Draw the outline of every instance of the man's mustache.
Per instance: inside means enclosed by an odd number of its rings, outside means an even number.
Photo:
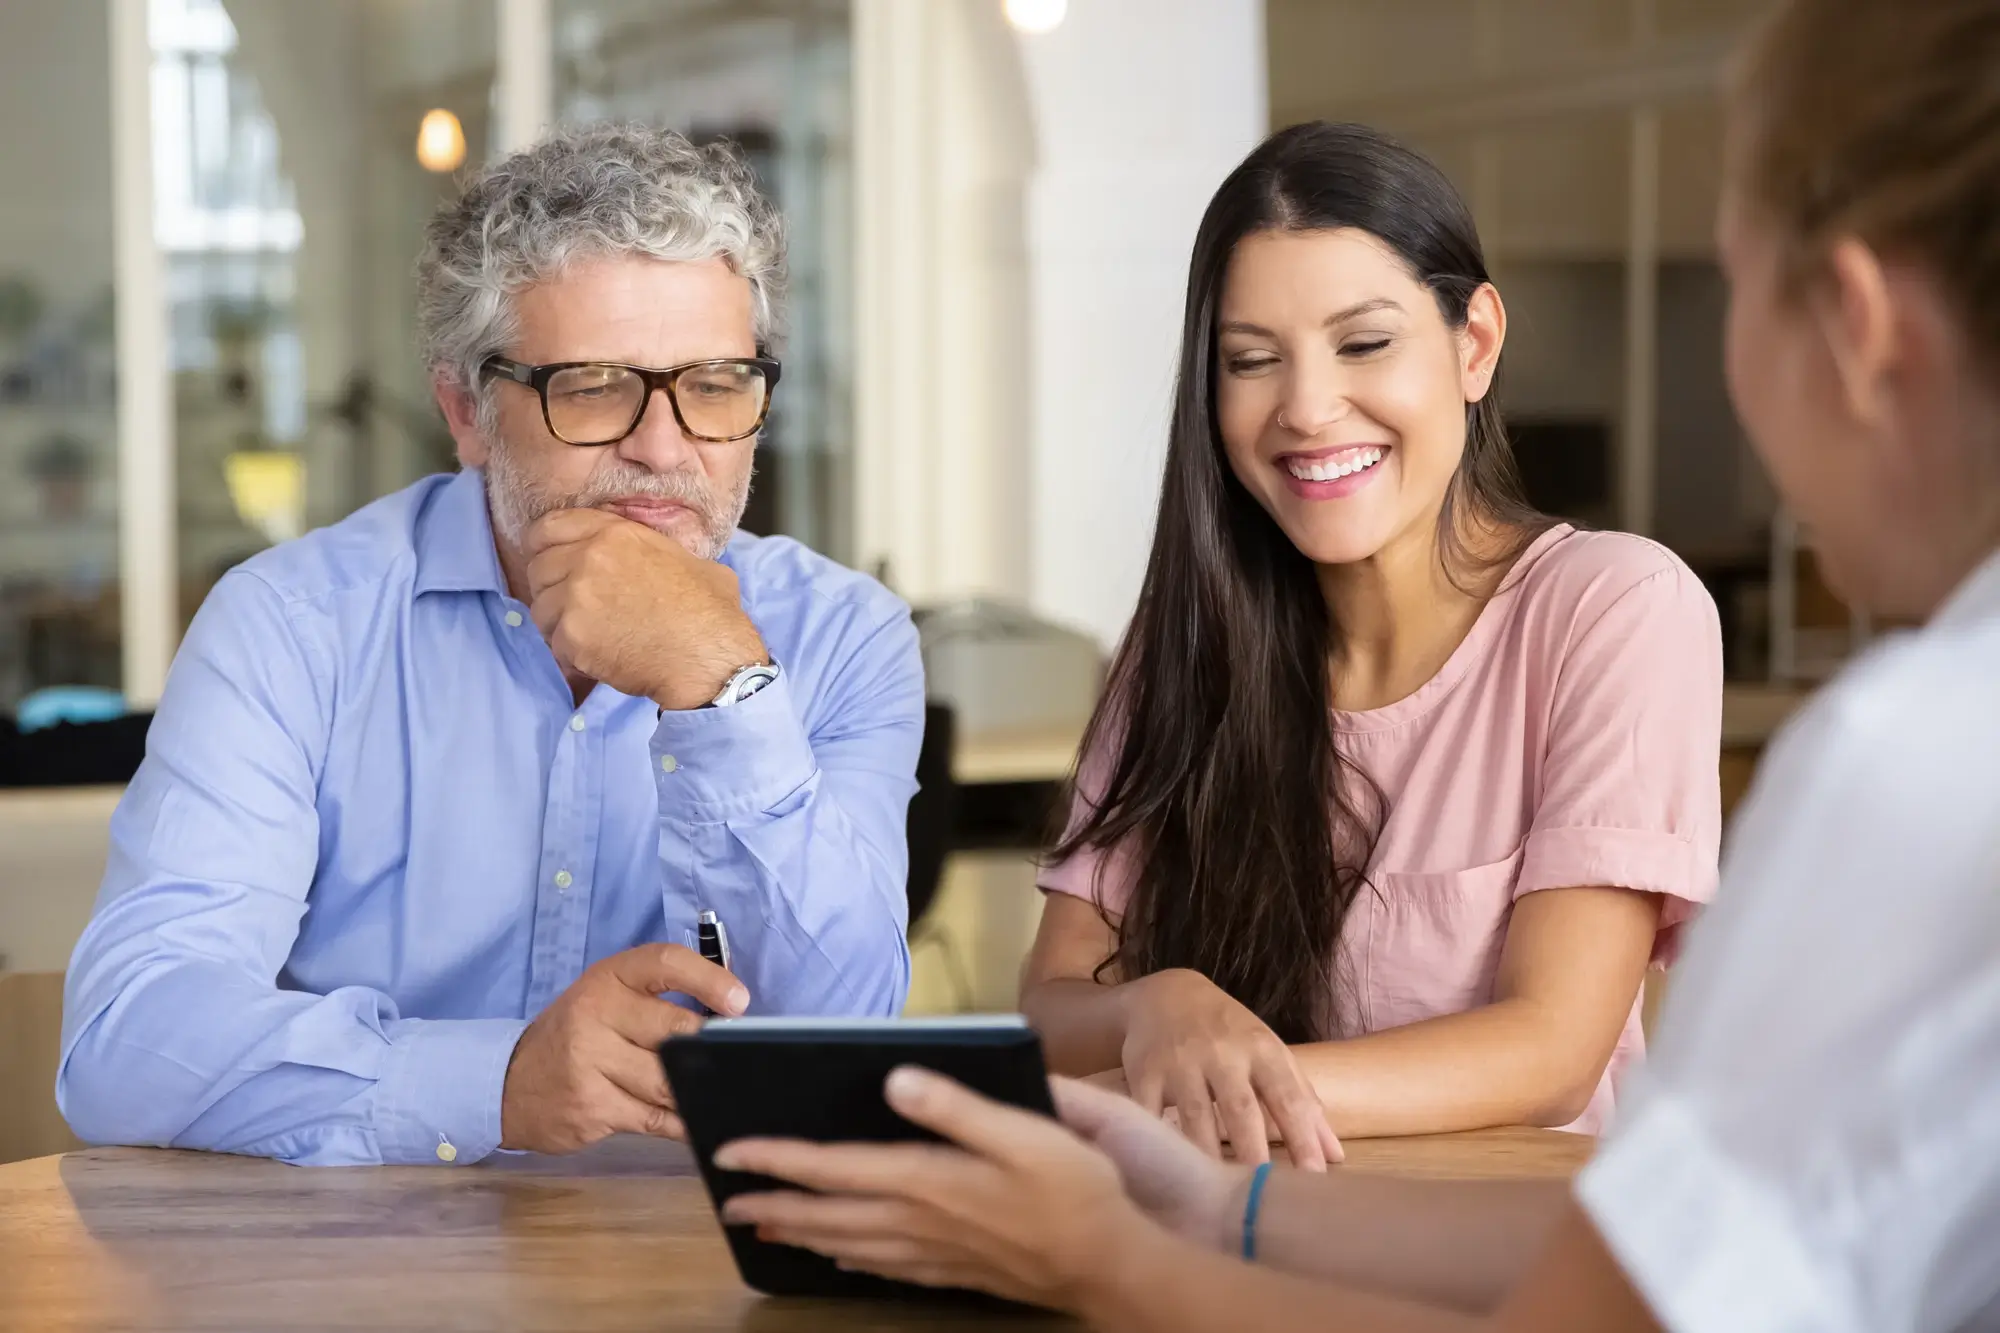
[[[712,515],[716,499],[708,486],[690,474],[682,472],[659,474],[638,471],[593,478],[576,494],[570,498],[572,507],[599,507],[612,502],[634,500],[662,501],[683,504],[706,516]]]

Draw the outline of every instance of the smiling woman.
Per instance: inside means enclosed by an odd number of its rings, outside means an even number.
[[[1225,1138],[1252,1160],[1281,1137],[1295,1162],[1318,1165],[1329,1135],[1433,1132],[1523,1121],[1596,1132],[1609,1123],[1617,1080],[1643,1049],[1636,1002],[1648,961],[1670,952],[1678,925],[1713,891],[1719,830],[1720,643],[1713,604],[1688,570],[1659,545],[1621,534],[1580,532],[1535,513],[1520,497],[1495,392],[1507,321],[1464,203],[1433,165],[1365,127],[1313,124],[1282,131],[1251,155],[1218,191],[1196,239],[1162,504],[1142,598],[1085,747],[1070,825],[1041,881],[1050,894],[1022,994],[1056,1067],[1123,1087],[1214,1152]]]

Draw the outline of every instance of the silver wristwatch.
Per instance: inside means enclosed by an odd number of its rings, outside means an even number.
[[[758,663],[740,667],[729,679],[708,706],[720,708],[730,707],[750,698],[778,678],[780,668],[774,663]]]

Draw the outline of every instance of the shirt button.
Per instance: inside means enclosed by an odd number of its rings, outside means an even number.
[[[670,774],[675,772],[679,766],[676,758],[670,754],[661,756],[660,765],[663,772]]]
[[[523,622],[523,618],[520,612],[511,610],[505,614],[504,620],[507,626],[511,628],[520,626]]]
[[[560,870],[555,874],[553,882],[559,890],[567,890],[573,884],[573,876],[566,870]]]
[[[447,1141],[441,1141],[436,1150],[436,1155],[439,1160],[448,1164],[454,1162],[457,1156],[457,1151],[454,1145]]]
[[[581,732],[585,730],[586,726],[586,722],[583,716],[579,713],[572,716],[569,722],[569,727],[572,732]]]

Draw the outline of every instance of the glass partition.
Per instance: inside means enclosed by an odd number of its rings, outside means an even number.
[[[846,0],[763,0],[749,4],[702,0],[553,0],[556,116],[560,123],[631,120],[677,128],[698,140],[725,137],[740,143],[788,221],[790,240],[790,320],[782,355],[784,374],[759,451],[758,475],[743,525],[756,532],[784,532],[838,559],[850,555],[851,313],[851,30]]]
[[[151,0],[155,232],[166,259],[176,408],[181,612],[187,619],[223,570],[265,546],[337,519],[370,500],[453,463],[449,438],[431,401],[415,346],[413,271],[426,218],[453,189],[456,169],[483,160],[491,115],[495,16],[491,0]]]
[[[11,713],[29,693],[51,686],[120,687],[120,673],[109,45],[107,5],[64,0],[10,0],[0,7],[0,176],[10,183],[0,194],[0,713]]]

